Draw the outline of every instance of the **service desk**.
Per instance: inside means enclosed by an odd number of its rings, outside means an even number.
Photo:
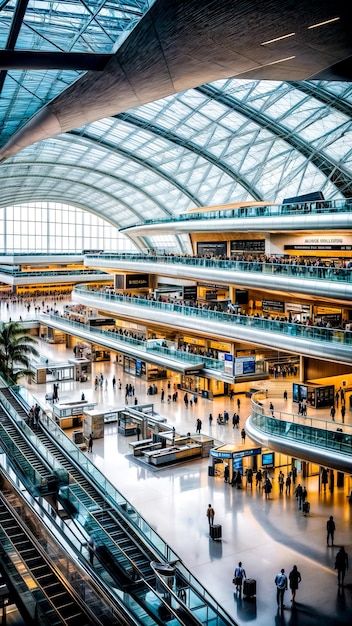
[[[153,442],[153,438],[148,438],[150,439],[145,439],[138,441],[131,442],[129,445],[133,452],[134,457],[141,456],[145,452],[149,451],[153,451],[161,449],[162,443],[160,442]]]
[[[126,436],[132,436],[137,434],[137,424],[131,423],[126,423],[125,421],[121,420],[120,419],[120,423],[118,425],[118,433],[123,435]]]
[[[74,402],[62,403],[57,403],[52,405],[52,410],[54,418],[62,429],[69,428],[75,428],[82,425],[83,418],[83,414],[85,410],[93,409],[98,404],[86,401],[72,401]]]
[[[173,446],[154,451],[147,451],[142,453],[148,463],[156,466],[169,464],[170,463],[181,462],[196,457],[201,457],[202,449],[200,445],[195,443],[191,443],[186,445],[177,447]]]

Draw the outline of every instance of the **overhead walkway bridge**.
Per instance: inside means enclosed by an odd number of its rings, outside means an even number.
[[[352,332],[303,325],[292,323],[235,314],[230,314],[178,304],[167,303],[92,290],[85,286],[76,286],[73,292],[73,300],[87,306],[94,306],[99,309],[131,320],[164,325],[178,330],[193,331],[204,336],[212,337],[216,336],[228,340],[250,343],[300,355],[347,364],[352,364]]]
[[[229,286],[234,285],[244,287],[250,287],[270,292],[287,292],[319,297],[320,300],[350,302],[352,298],[352,269],[294,265],[286,263],[264,263],[257,261],[248,262],[240,260],[222,260],[183,256],[160,256],[129,254],[112,254],[108,253],[99,255],[86,255],[85,264],[91,266],[104,267],[121,271],[147,272],[178,279],[182,278]]]
[[[252,396],[252,411],[246,422],[245,427],[248,436],[260,445],[296,458],[302,459],[343,472],[352,473],[352,426],[334,422],[276,411],[274,416],[266,412],[261,400],[265,397],[260,391]],[[342,427],[342,432],[336,429]]]
[[[236,626],[231,618],[186,567],[177,555],[148,524],[124,497],[48,415],[43,415],[38,425],[33,428],[32,434],[38,441],[38,460],[44,447],[47,451],[46,463],[55,458],[57,482],[57,502],[64,508],[65,516],[57,515],[57,511],[51,510],[52,518],[58,522],[58,541],[70,533],[74,535],[78,555],[77,562],[83,562],[114,605],[124,606],[124,618],[118,623],[151,626]],[[17,442],[20,450],[26,447],[30,429],[24,422],[31,406],[36,400],[26,388],[1,389],[0,402],[6,412],[10,406],[9,417],[23,442]],[[36,505],[39,500],[31,486],[31,476],[27,476],[27,489]],[[88,537],[93,540],[95,549],[92,563],[87,546]],[[46,517],[42,516],[42,523],[47,523]],[[12,459],[11,451],[7,450],[8,455]],[[114,624],[112,620],[104,624]]]

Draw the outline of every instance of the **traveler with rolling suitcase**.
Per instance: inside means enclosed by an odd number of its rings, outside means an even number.
[[[304,516],[307,516],[309,514],[310,510],[310,503],[307,501],[305,501],[302,506],[302,511]]]
[[[235,584],[237,592],[241,593],[244,580],[246,578],[246,574],[244,569],[242,566],[242,562],[239,562],[237,567],[235,568],[233,582]]]

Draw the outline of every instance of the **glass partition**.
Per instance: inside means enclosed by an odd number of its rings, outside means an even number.
[[[294,415],[278,411],[275,416],[265,415],[263,406],[261,406],[257,393],[252,401],[252,416],[253,424],[260,430],[266,433],[306,444],[311,444],[329,450],[342,452],[345,454],[352,455],[352,426],[345,424],[343,431],[331,430],[332,422],[315,418],[303,417],[298,415]]]

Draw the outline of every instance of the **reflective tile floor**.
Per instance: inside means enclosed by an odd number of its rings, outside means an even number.
[[[298,508],[295,497],[278,494],[277,475],[272,476],[274,488],[268,501],[259,490],[236,489],[225,483],[220,476],[208,477],[209,458],[154,471],[131,458],[129,444],[132,439],[117,434],[117,426],[113,423],[105,426],[105,439],[94,440],[92,460],[170,545],[193,573],[240,626],[249,623],[257,626],[282,625],[316,626],[352,624],[352,573],[348,570],[343,588],[338,587],[334,563],[338,546],[344,545],[352,563],[352,508],[346,497],[351,487],[350,476],[346,478],[344,487],[333,491],[320,492],[317,475],[304,480],[299,473],[298,480],[307,487],[311,511],[306,518]],[[221,397],[211,401],[200,398],[192,408],[184,409],[181,392],[177,403],[160,403],[160,394],[150,397],[146,395],[147,383],[123,373],[121,366],[111,362],[93,364],[92,379],[84,384],[71,382],[60,383],[60,401],[78,400],[83,390],[87,400],[95,400],[102,409],[125,406],[124,385],[130,383],[135,386],[135,393],[140,403],[153,400],[156,412],[166,417],[178,433],[195,432],[196,417],[203,420],[202,432],[222,441],[241,446],[240,429],[233,429],[232,425],[218,426],[215,421],[210,429],[208,419],[209,411],[216,415],[227,407],[231,416],[236,402]],[[277,611],[275,576],[283,566],[288,574],[295,563],[303,576],[297,595],[297,606],[291,607],[290,591],[286,591],[284,611]],[[248,576],[257,580],[257,596],[251,600],[238,597],[232,583],[233,569],[241,560]],[[222,524],[222,542],[215,542],[209,538],[206,511],[209,502],[215,508],[215,522]],[[63,361],[72,356],[72,351],[61,345],[54,347],[40,341],[41,355]],[[326,546],[326,520],[332,514],[336,522],[335,548]],[[52,382],[45,385],[29,385],[31,392],[44,402],[45,393],[52,391]],[[94,375],[102,373],[108,380],[108,388],[94,391]],[[250,411],[250,400],[241,395],[241,427]],[[264,381],[269,393],[277,393],[282,387],[282,381]],[[113,391],[111,381],[114,374],[122,383],[122,390]],[[289,390],[288,410],[290,405],[292,380],[285,380],[285,387]],[[158,380],[159,393],[163,385]],[[285,476],[288,468],[282,467]]]

